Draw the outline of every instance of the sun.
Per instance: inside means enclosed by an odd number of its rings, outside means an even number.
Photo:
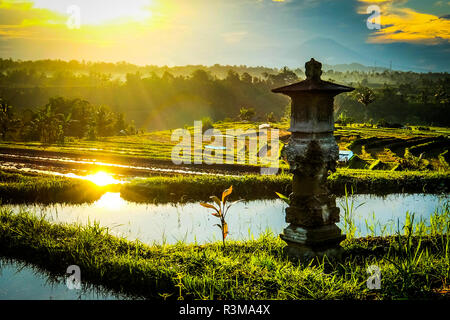
[[[99,186],[104,186],[112,184],[116,184],[120,182],[119,181],[115,179],[109,174],[105,172],[101,171],[94,174],[85,176],[84,179],[88,180],[94,183]]]
[[[148,20],[151,18],[152,14],[150,7],[153,1],[151,0],[94,0],[61,0],[57,1],[53,0],[35,0],[33,1],[35,7],[49,9],[66,15],[68,8],[73,5],[77,6],[80,10],[80,16],[82,24],[97,25],[108,23],[112,23],[120,21],[136,21],[140,22]]]

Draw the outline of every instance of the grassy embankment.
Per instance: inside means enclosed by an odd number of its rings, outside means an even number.
[[[100,187],[89,181],[78,179],[38,174],[28,174],[0,171],[0,198],[4,202],[38,202],[42,203],[57,202],[65,202],[78,203],[95,201],[108,191],[120,192],[124,199],[137,202],[184,202],[204,200],[214,194],[220,194],[225,189],[232,185],[234,190],[232,197],[249,200],[265,198],[269,199],[277,197],[275,191],[288,195],[291,191],[292,176],[288,174],[272,176],[248,175],[240,177],[228,176],[223,177],[203,175],[199,176],[152,177],[145,179],[137,179],[128,184]],[[450,177],[447,173],[416,171],[404,172],[376,171],[341,169],[328,178],[330,190],[337,195],[343,195],[345,191],[345,186],[352,187],[356,193],[365,193],[384,194],[396,192],[419,192],[436,193],[447,192],[450,184]]]
[[[0,170],[0,201],[5,202],[31,202],[44,203],[61,202],[80,203],[89,202],[97,200],[107,191],[117,190],[117,186],[110,186],[100,187],[89,181],[84,180],[50,175],[26,173],[8,172]]]
[[[184,176],[176,177],[153,177],[142,180],[138,180],[122,186],[121,191],[122,197],[129,200],[138,202],[195,201],[207,199],[211,195],[217,195],[230,186],[233,186],[233,199],[242,198],[247,200],[265,198],[276,198],[275,191],[288,195],[291,191],[292,176],[288,174],[273,176],[267,176],[249,175],[241,177],[222,177],[208,176],[188,177]],[[425,192],[434,193],[447,192],[450,184],[450,175],[436,172],[396,172],[340,169],[328,178],[330,190],[337,195],[343,195],[347,184],[348,190],[352,187],[356,193],[367,193],[382,194],[408,192]]]
[[[220,242],[203,245],[186,244],[149,246],[137,241],[132,242],[111,236],[106,229],[96,225],[90,226],[51,224],[43,218],[24,212],[17,214],[0,208],[0,248],[3,256],[32,264],[53,277],[64,276],[68,266],[75,264],[81,268],[82,283],[100,285],[108,289],[138,297],[158,299],[358,299],[449,298],[448,287],[450,272],[450,228],[448,207],[446,211],[433,213],[430,226],[426,226],[422,223],[407,226],[399,231],[399,237],[373,237],[345,240],[342,244],[345,249],[342,262],[321,261],[311,265],[306,261],[300,263],[289,261],[283,254],[284,242],[269,233],[256,240],[228,242],[224,248]],[[377,265],[381,271],[381,290],[369,290],[366,285],[367,269],[371,265]]]

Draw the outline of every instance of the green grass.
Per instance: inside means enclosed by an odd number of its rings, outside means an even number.
[[[355,193],[372,193],[377,194],[400,193],[404,192],[413,193],[446,193],[450,184],[450,176],[447,172],[424,171],[399,171],[371,170],[358,170],[342,169],[331,175],[328,179],[329,186],[333,193],[340,194],[345,194],[345,186],[354,188]]]
[[[157,176],[144,179],[136,179],[130,183],[103,187],[99,187],[88,181],[78,179],[39,174],[0,171],[0,199],[4,202],[38,202],[42,203],[61,202],[75,203],[90,202],[97,200],[107,191],[120,192],[123,198],[130,201],[154,203],[204,201],[212,195],[219,195],[228,187],[233,186],[232,200],[243,199],[249,200],[260,199],[277,199],[276,192],[287,195],[291,192],[292,175],[288,174],[272,175],[218,176],[208,175],[188,176],[184,175],[176,176]],[[329,189],[336,195],[344,195],[346,185],[349,190],[353,188],[355,193],[367,193],[380,194],[408,192],[429,193],[436,193],[447,192],[450,184],[450,177],[447,173],[419,171],[397,171],[339,169],[328,178]]]
[[[152,177],[145,179],[138,179],[121,187],[121,196],[126,200],[138,202],[183,202],[196,201],[208,199],[212,195],[220,195],[226,189],[233,185],[233,193],[230,197],[235,200],[239,198],[244,198],[250,200],[265,198],[276,198],[275,192],[288,193],[291,187],[292,179],[291,175],[285,174],[273,176],[250,175],[242,176],[212,176],[208,175],[196,176],[158,177]]]
[[[46,203],[63,202],[78,203],[91,202],[97,200],[108,190],[114,190],[114,186],[100,187],[89,181],[42,174],[31,174],[2,171],[0,169],[0,201],[5,202],[29,202]]]
[[[286,195],[291,192],[292,175],[286,174],[272,176],[248,175],[239,177],[229,176],[224,177],[216,176],[203,176],[189,177],[185,176],[171,177],[153,177],[146,179],[134,181],[121,187],[121,196],[127,200],[139,202],[180,202],[205,200],[211,195],[218,195],[232,184],[233,190],[232,200],[242,198],[249,200],[265,198],[272,199],[277,198],[276,192]],[[430,193],[448,192],[448,187],[450,183],[450,175],[443,173],[435,172],[413,171],[397,172],[377,170],[378,171],[362,170],[340,169],[328,178],[328,182],[331,192],[337,195],[344,195],[346,186],[354,189],[355,193],[368,193],[381,194],[409,192]]]
[[[38,217],[26,212],[14,213],[6,209],[0,209],[0,248],[3,256],[30,263],[51,274],[63,276],[68,266],[75,264],[81,268],[82,281],[95,285],[101,285],[115,292],[152,299],[364,299],[444,298],[438,291],[448,286],[450,263],[448,256],[449,228],[436,235],[427,230],[409,237],[371,237],[343,241],[344,258],[340,263],[323,261],[297,263],[289,260],[283,254],[284,242],[274,235],[268,233],[253,241],[229,241],[225,249],[220,242],[203,245],[179,243],[175,245],[148,245],[111,236],[106,228],[102,228],[97,225],[86,226],[48,223],[44,217]],[[366,285],[367,267],[376,264],[381,270],[381,290],[369,290]],[[411,261],[403,255],[406,249],[419,254]],[[406,264],[407,268],[402,269],[401,264]]]

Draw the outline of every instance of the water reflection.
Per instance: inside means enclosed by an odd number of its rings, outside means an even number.
[[[85,284],[80,290],[71,290],[66,286],[64,277],[55,278],[46,275],[40,271],[33,267],[17,261],[5,259],[0,257],[0,300],[106,300],[127,299],[127,296],[112,293],[100,287],[89,286]]]
[[[32,156],[27,155],[5,154],[0,153],[0,157],[3,161],[0,165],[0,169],[13,170],[28,172],[40,173],[77,178],[84,178],[82,176],[75,174],[75,172],[87,170],[74,169],[71,165],[82,165],[89,168],[91,170],[96,167],[99,169],[101,168],[105,168],[109,171],[116,171],[116,169],[123,169],[132,170],[135,176],[142,176],[142,173],[188,174],[191,175],[203,175],[226,176],[237,176],[235,175],[191,170],[186,168],[180,169],[168,168],[149,166],[142,166],[118,164],[101,162],[94,159],[88,159],[78,160],[67,158],[56,158]],[[61,168],[50,170],[37,169],[37,167],[50,168],[52,163],[60,165],[64,164],[64,170]],[[37,164],[43,161],[47,162],[46,163],[45,167]],[[61,170],[65,172],[70,171],[70,173],[66,173],[60,172]],[[27,161],[31,161],[33,163],[28,163]]]
[[[93,203],[93,206],[97,208],[109,210],[114,211],[119,211],[124,208],[123,207],[127,205],[127,201],[121,198],[120,193],[117,193],[107,192],[98,200]]]
[[[213,225],[217,223],[217,218],[213,217],[208,209],[201,207],[198,203],[176,204],[145,204],[129,202],[121,198],[119,193],[106,193],[99,200],[92,204],[74,205],[57,204],[48,206],[20,205],[8,206],[17,211],[21,209],[31,210],[38,214],[45,214],[47,219],[56,222],[62,222],[87,224],[96,221],[102,226],[108,227],[111,233],[118,236],[123,236],[131,240],[138,239],[146,243],[174,243],[181,241],[192,243],[203,243],[220,240],[220,230]],[[427,221],[436,208],[440,207],[444,201],[448,201],[448,195],[416,194],[392,194],[387,196],[353,195],[354,207],[363,204],[355,211],[355,220],[358,231],[357,235],[364,236],[370,233],[371,220],[375,217],[376,223],[375,233],[381,234],[383,226],[388,226],[383,232],[395,233],[398,221],[402,226],[407,211],[416,213],[416,222],[420,219]],[[230,230],[229,240],[243,240],[258,236],[269,229],[277,235],[286,227],[284,210],[287,204],[277,198],[276,200],[259,200],[236,204],[231,208],[227,218]],[[337,197],[337,204],[343,203],[344,199]],[[339,225],[342,229],[342,219]]]

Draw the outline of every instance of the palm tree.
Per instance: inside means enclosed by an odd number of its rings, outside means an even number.
[[[99,136],[108,136],[110,133],[112,128],[113,120],[113,116],[111,112],[106,107],[102,106],[100,106],[94,115],[94,123],[96,127],[97,132]]]
[[[14,120],[12,109],[12,106],[9,105],[0,98],[0,132],[2,140],[4,140],[6,136],[7,132],[11,131],[15,126],[17,120]]]
[[[242,107],[240,110],[239,114],[239,118],[243,121],[249,121],[254,117],[256,113],[254,109],[252,108],[248,108]]]
[[[364,86],[361,86],[355,90],[353,94],[354,98],[360,103],[364,105],[365,108],[364,113],[364,119],[368,121],[368,105],[375,101],[376,97],[373,91],[369,88]]]
[[[63,114],[55,114],[54,111],[50,105],[45,105],[37,114],[34,123],[38,130],[40,136],[40,140],[44,143],[49,144],[57,142],[64,135],[63,126],[65,118]]]

